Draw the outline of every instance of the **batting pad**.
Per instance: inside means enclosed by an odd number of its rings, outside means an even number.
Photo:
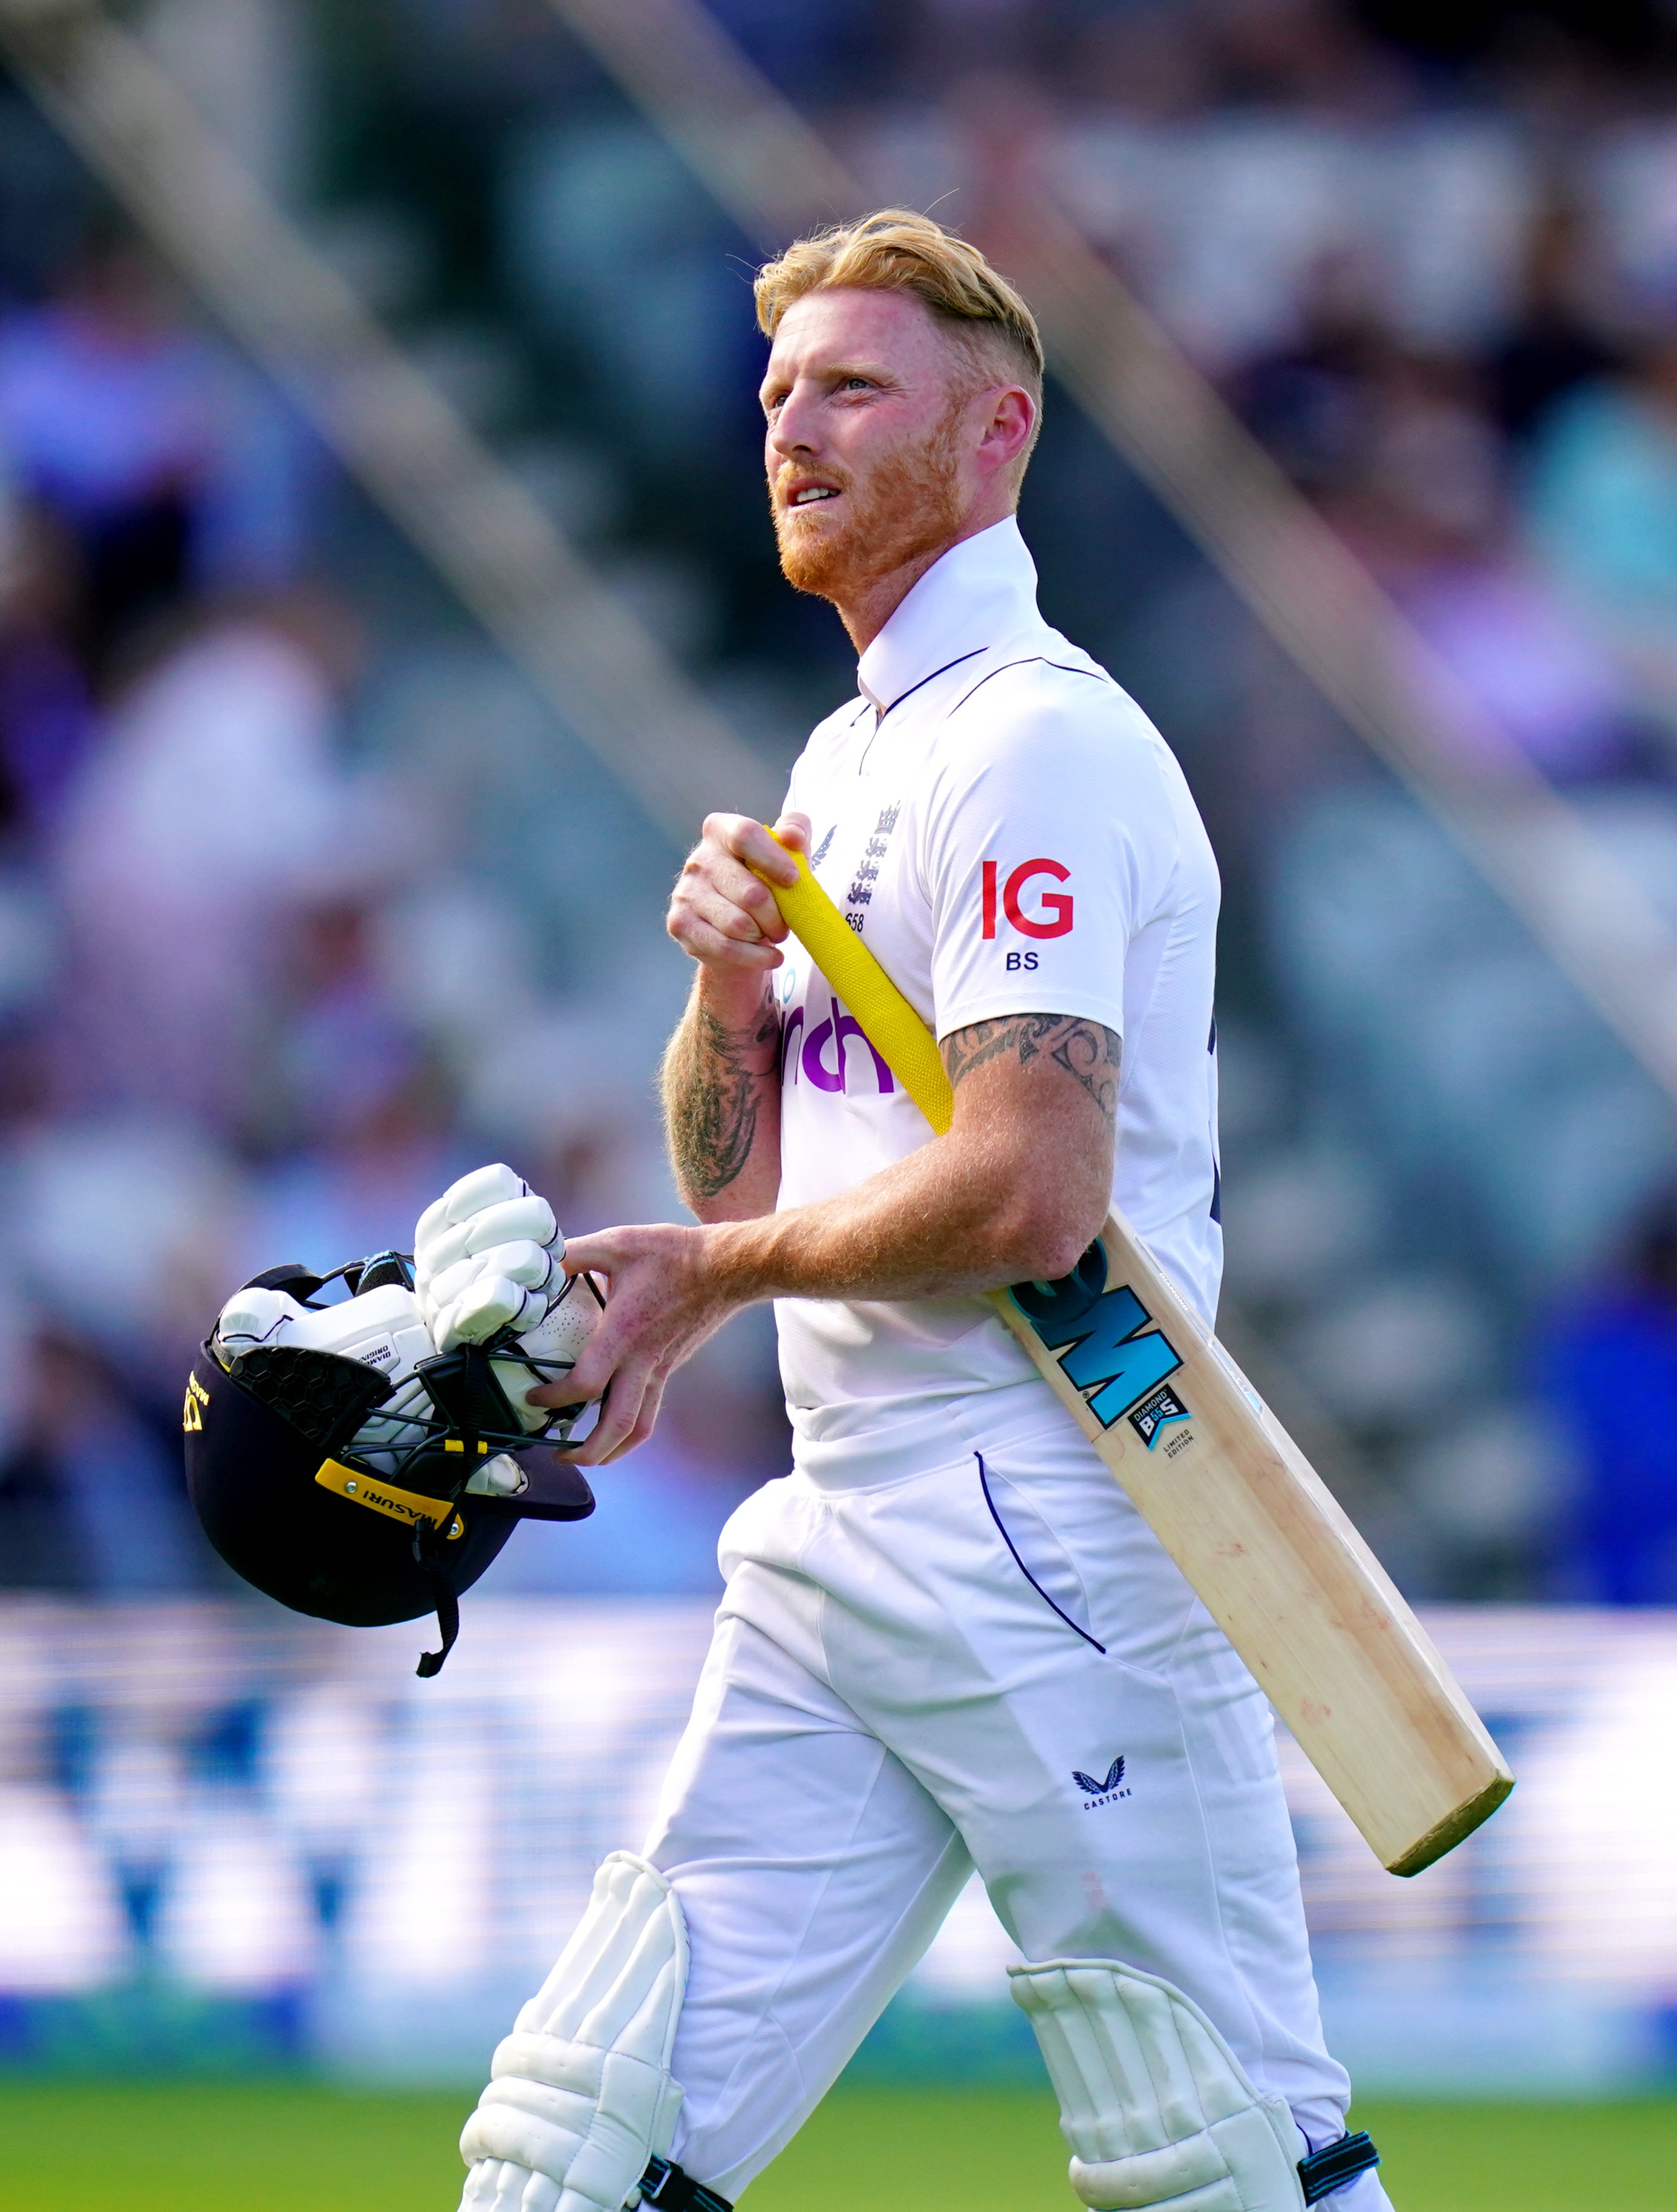
[[[651,2158],[666,2156],[683,2099],[668,2066],[688,1971],[688,1944],[679,1903],[665,1878],[646,1861],[623,1851],[607,1857],[596,1875],[589,1906],[550,1975],[494,2055],[489,2083],[461,2136],[461,2152],[470,2167],[461,2212],[618,2212],[635,2193]]]
[[[1133,2208],[1170,2207],[1170,2212],[1303,2212],[1304,2198],[1297,2167],[1298,2135],[1287,2104],[1279,2097],[1260,2098],[1218,2031],[1193,2001],[1163,1979],[1107,1961],[1061,1960],[1009,1968],[1014,1999],[1030,2017],[1061,2107],[1061,2129],[1072,2149],[1071,2186],[1091,2212],[1132,2212]]]

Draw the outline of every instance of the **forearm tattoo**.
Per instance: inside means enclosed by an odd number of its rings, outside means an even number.
[[[664,1087],[667,1136],[672,1164],[684,1192],[701,1202],[714,1199],[739,1176],[750,1158],[756,1134],[764,1080],[778,1073],[780,1023],[777,1011],[766,999],[755,1020],[743,1028],[731,1030],[703,1007],[696,1010],[690,1029],[679,1035],[666,1060]]]
[[[1109,1126],[1115,1126],[1121,1060],[1120,1040],[1109,1028],[1086,1020],[1045,1013],[1020,1015],[974,1024],[944,1038],[940,1047],[952,1087],[957,1088],[965,1077],[987,1062],[1013,1053],[1022,1067],[1045,1054],[1065,1070],[1092,1098]]]

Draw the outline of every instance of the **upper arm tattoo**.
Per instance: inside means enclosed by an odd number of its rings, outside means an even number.
[[[1118,1036],[1104,1025],[1075,1018],[1035,1012],[976,1023],[944,1037],[940,1047],[952,1087],[957,1087],[968,1074],[987,1061],[1014,1053],[1022,1068],[1044,1054],[1066,1070],[1093,1100],[1109,1126],[1115,1125],[1121,1047]]]
[[[715,1198],[738,1177],[750,1158],[756,1134],[764,1079],[778,1072],[780,1018],[774,1004],[766,1001],[755,1023],[731,1030],[706,1009],[697,1013],[686,1079],[666,1085],[668,1125],[673,1164],[687,1188],[702,1201]]]

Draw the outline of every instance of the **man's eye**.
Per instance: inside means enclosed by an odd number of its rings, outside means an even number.
[[[872,390],[871,380],[858,376],[845,379],[842,388],[845,390]]]

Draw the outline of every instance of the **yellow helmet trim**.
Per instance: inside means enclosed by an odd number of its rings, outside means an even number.
[[[453,1516],[446,1534],[448,1540],[456,1540],[465,1534],[465,1521],[450,1501],[410,1492],[330,1458],[324,1462],[314,1476],[315,1482],[350,1501],[412,1526],[423,1518],[439,1527]]]

